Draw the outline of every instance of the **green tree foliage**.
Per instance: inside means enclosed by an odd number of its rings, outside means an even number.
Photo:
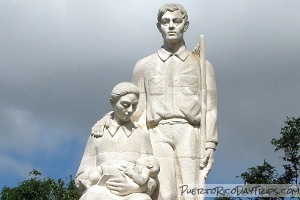
[[[284,122],[285,126],[281,129],[280,138],[278,139],[272,138],[271,142],[275,147],[275,151],[284,150],[284,156],[280,158],[282,159],[287,163],[283,165],[284,169],[284,173],[278,176],[275,166],[270,165],[265,159],[263,165],[249,168],[246,172],[242,173],[239,177],[243,179],[245,183],[252,184],[292,184],[297,183],[297,179],[299,174],[300,160],[300,118],[296,118],[292,117],[293,118],[289,118]]]
[[[278,175],[274,166],[270,165],[266,160],[264,160],[263,165],[254,167],[248,168],[246,172],[242,173],[240,176],[244,181],[245,184],[276,184],[278,179]]]
[[[67,184],[61,179],[55,180],[51,178],[47,177],[42,178],[42,173],[36,170],[34,170],[29,173],[32,177],[28,180],[23,181],[16,187],[10,188],[6,186],[3,187],[0,196],[0,200],[75,200],[79,198],[75,190],[75,183],[71,175]]]
[[[285,121],[286,126],[283,127],[280,134],[282,138],[276,139],[272,138],[271,143],[276,147],[275,151],[283,150],[285,155],[281,158],[288,163],[283,165],[285,172],[280,178],[282,183],[298,183],[297,179],[299,175],[300,159],[300,118],[288,118],[286,122]]]
[[[280,138],[278,139],[272,138],[271,142],[275,147],[275,152],[280,150],[284,151],[284,156],[279,158],[284,160],[286,164],[283,165],[284,169],[283,174],[279,175],[277,172],[275,167],[271,165],[265,160],[262,165],[254,167],[248,168],[247,171],[238,176],[242,178],[245,184],[297,184],[298,174],[299,176],[300,158],[300,118],[289,118],[284,122],[285,126],[281,129]],[[283,198],[254,198],[257,199],[285,199]]]

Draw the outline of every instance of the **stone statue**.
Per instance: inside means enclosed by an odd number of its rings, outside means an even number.
[[[131,83],[124,82],[117,85],[113,88],[110,100],[113,110],[114,111],[105,116],[106,127],[94,135],[95,129],[100,130],[96,127],[92,127],[92,133],[89,138],[76,177],[75,181],[77,192],[82,195],[80,200],[134,200],[138,199],[149,200],[157,185],[157,175],[159,172],[159,164],[152,154],[152,149],[149,134],[138,127],[132,122],[130,118],[135,111],[137,107],[139,99],[139,92],[137,87]]]
[[[189,25],[188,15],[185,9],[179,4],[166,4],[159,9],[157,19],[157,27],[163,38],[163,46],[155,53],[138,61],[134,69],[132,82],[137,85],[140,93],[139,103],[136,111],[131,118],[142,129],[149,134],[154,156],[159,161],[160,169],[159,174],[155,169],[150,170],[150,166],[155,166],[155,162],[149,160],[141,162],[134,162],[137,160],[126,160],[137,164],[136,168],[128,165],[119,167],[136,185],[142,185],[150,176],[147,190],[152,199],[166,200],[187,199],[204,199],[204,195],[197,194],[191,196],[183,195],[179,188],[204,188],[206,178],[214,162],[214,152],[218,143],[217,126],[217,99],[215,77],[213,67],[205,58],[205,44],[204,37],[200,36],[200,42],[192,52],[187,50],[183,36]],[[97,137],[103,137],[103,131],[110,127],[112,114],[108,113],[105,117],[97,122],[92,130],[92,136]],[[123,187],[110,192],[125,194],[127,188]],[[110,190],[118,184],[112,185],[110,180],[105,183]],[[155,178],[157,174],[158,180],[158,186]],[[156,189],[153,194],[153,187]],[[130,188],[129,193],[133,194]],[[145,169],[136,169],[141,167]],[[91,179],[94,176],[92,172]]]
[[[154,156],[159,160],[160,166],[160,172],[158,175],[159,184],[157,197],[152,197],[165,200],[182,199],[186,198],[180,192],[179,188],[183,185],[187,185],[191,188],[203,188],[206,177],[211,168],[214,161],[214,152],[218,143],[217,130],[217,100],[215,78],[213,67],[205,58],[204,44],[203,43],[193,52],[188,51],[185,44],[183,36],[189,25],[188,16],[186,11],[180,4],[167,4],[162,6],[159,10],[157,18],[157,27],[163,38],[163,46],[155,53],[138,61],[134,69],[133,76],[133,83],[138,86],[140,93],[140,102],[136,113],[132,118],[142,123],[146,123],[146,127],[150,135]],[[203,199],[204,197],[200,195],[192,197],[192,199]]]

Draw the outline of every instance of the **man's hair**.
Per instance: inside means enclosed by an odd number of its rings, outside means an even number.
[[[139,99],[139,91],[137,86],[129,82],[122,82],[118,84],[112,89],[110,101],[111,105],[113,105],[123,96],[129,94],[135,94]]]
[[[175,10],[179,10],[182,15],[182,17],[185,21],[186,23],[188,20],[188,16],[187,12],[183,6],[179,4],[166,4],[164,5],[159,9],[157,17],[158,23],[160,23],[162,17],[167,11],[172,12],[177,11]]]

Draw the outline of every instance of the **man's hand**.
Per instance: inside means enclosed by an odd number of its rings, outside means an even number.
[[[110,120],[112,117],[112,113],[114,112],[110,111],[112,112],[107,113],[101,120],[97,121],[95,125],[93,126],[91,131],[91,135],[97,138],[98,137],[102,137],[103,135],[104,130],[109,127]]]
[[[209,174],[210,171],[214,162],[214,149],[209,148],[207,149],[206,150],[205,159],[200,165],[201,172],[202,176],[206,179],[208,174]]]

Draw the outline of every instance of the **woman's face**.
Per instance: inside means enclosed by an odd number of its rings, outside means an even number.
[[[124,124],[130,121],[130,117],[132,116],[136,109],[137,108],[138,100],[137,96],[134,94],[129,94],[122,96],[117,102],[114,107],[114,116],[116,121],[120,124]]]

